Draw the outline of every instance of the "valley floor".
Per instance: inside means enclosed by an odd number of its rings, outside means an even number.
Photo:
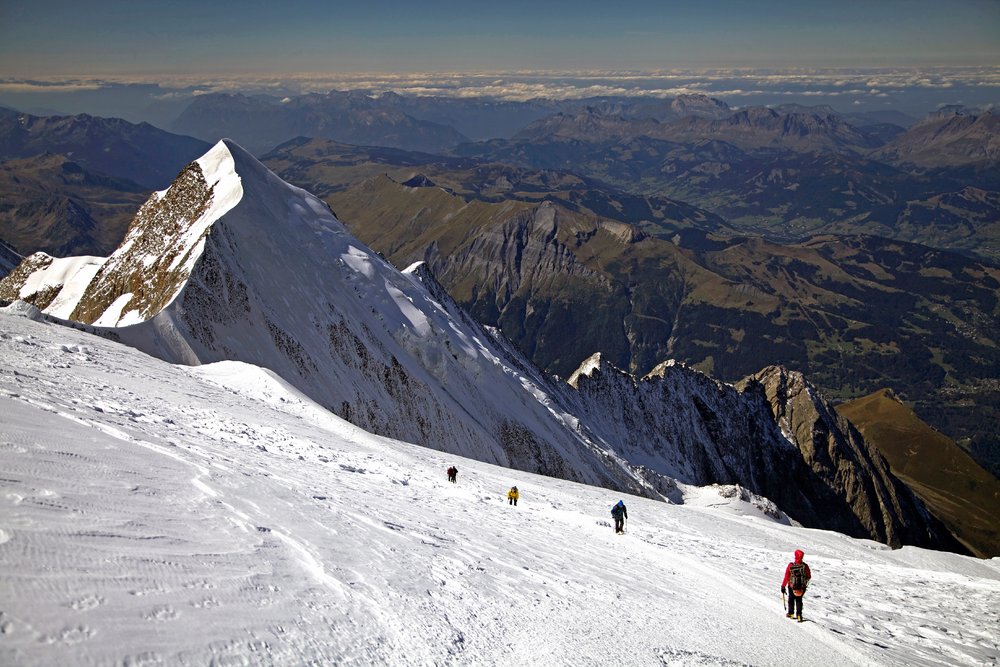
[[[613,535],[608,508],[621,497],[610,491],[500,468],[369,435],[319,408],[261,369],[231,362],[195,368],[173,367],[125,347],[70,329],[0,312],[0,665],[127,664],[659,665],[980,665],[1000,662],[1000,558],[988,561],[912,548],[896,549],[831,533],[776,524],[719,498],[719,507],[690,507],[625,496],[630,518],[626,536]],[[778,584],[795,548],[803,548],[814,575],[801,625],[785,618]],[[515,483],[522,493],[518,507],[507,505],[506,490]],[[458,466],[458,484],[446,482],[445,468]]]

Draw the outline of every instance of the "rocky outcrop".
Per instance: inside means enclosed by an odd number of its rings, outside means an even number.
[[[805,380],[802,374],[777,367],[769,367],[743,381],[741,385],[744,391],[762,391],[773,416],[786,438],[796,446],[806,469],[795,474],[806,474],[809,484],[822,485],[838,495],[849,515],[866,533],[890,545],[910,544],[962,552],[966,551],[926,509],[909,488],[893,475],[881,454]]]
[[[174,298],[190,273],[191,252],[201,248],[200,238],[190,239],[191,223],[203,215],[211,202],[212,190],[205,181],[198,163],[194,162],[182,171],[168,190],[153,195],[140,209],[133,221],[122,244],[101,270],[88,288],[71,318],[84,323],[93,323],[120,299],[128,299],[118,307],[118,312],[135,311],[141,320],[149,319]],[[118,324],[117,318],[109,318],[104,324],[113,326]]]
[[[638,380],[593,356],[568,381],[577,391],[580,419],[628,462],[691,485],[736,484],[771,499],[789,516],[804,525],[870,538],[895,546],[907,544],[960,551],[964,550],[901,482],[894,478],[877,452],[806,383],[800,374],[773,367],[742,381],[739,386],[726,385],[679,363],[666,362]]]

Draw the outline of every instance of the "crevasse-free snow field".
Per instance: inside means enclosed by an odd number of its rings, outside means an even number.
[[[370,435],[316,406],[265,370],[232,361],[192,368],[169,365],[124,346],[65,327],[31,320],[8,309],[0,322],[0,665],[141,664],[441,664],[704,665],[995,664],[1000,658],[1000,563],[911,548],[891,550],[877,543],[775,523],[707,488],[697,493],[703,507],[679,506],[628,496],[628,533],[615,537],[608,512],[618,493],[492,466]],[[803,548],[814,575],[802,625],[785,619],[778,586],[793,549]],[[517,508],[506,504],[506,490],[515,483],[522,494]],[[455,464],[459,483],[447,483],[445,469]]]

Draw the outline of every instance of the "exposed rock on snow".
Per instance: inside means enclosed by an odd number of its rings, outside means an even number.
[[[739,484],[755,494],[766,496],[796,521],[894,545],[911,544],[965,551],[938,521],[930,517],[911,491],[889,473],[887,465],[859,434],[809,387],[800,374],[771,367],[733,387],[678,363],[665,362],[639,381],[595,356],[585,361],[569,381],[579,392],[582,419],[624,459],[690,485]]]
[[[322,405],[369,431],[499,464],[622,489],[643,490],[646,485],[626,464],[604,456],[601,447],[580,434],[569,416],[550,399],[551,382],[458,308],[423,267],[403,274],[355,239],[319,199],[282,181],[240,147],[225,139],[183,171],[168,190],[154,194],[138,213],[124,241],[87,286],[73,313],[74,320],[114,329],[115,338],[173,363],[196,364],[235,359],[273,370]]]
[[[105,258],[84,256],[63,259],[55,258],[45,253],[38,252],[24,259],[0,284],[0,300],[12,302],[16,300],[27,300],[57,317],[68,318],[81,297],[83,289],[87,286],[104,262]]]

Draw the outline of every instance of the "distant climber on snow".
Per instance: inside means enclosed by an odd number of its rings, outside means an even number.
[[[803,560],[805,553],[801,550],[796,550],[794,554],[795,562],[790,562],[786,568],[785,574],[781,586],[781,591],[783,595],[788,591],[787,617],[803,622],[802,612],[803,598],[811,578],[811,572],[809,566]]]
[[[615,522],[615,534],[624,534],[624,524],[627,519],[627,510],[623,501],[619,500],[617,504],[611,509],[611,514]]]
[[[448,481],[455,483],[457,482],[457,475],[458,469],[454,466],[452,466],[447,469]]]
[[[517,487],[513,486],[509,491],[507,495],[510,505],[516,506],[519,497],[519,493]]]

